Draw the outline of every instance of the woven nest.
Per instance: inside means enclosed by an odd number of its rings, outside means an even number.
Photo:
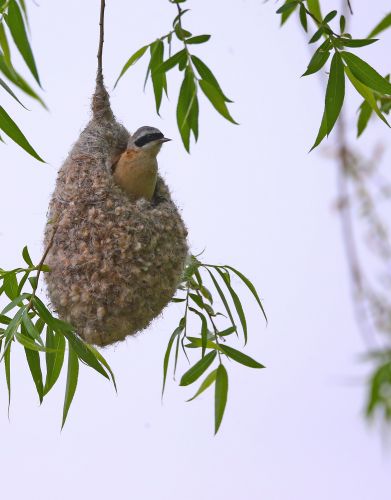
[[[45,236],[45,246],[52,245],[46,261],[52,271],[45,275],[50,301],[60,318],[71,323],[86,342],[102,346],[119,341],[144,329],[158,315],[171,299],[179,284],[188,250],[186,241],[187,231],[163,179],[159,176],[155,193],[151,202],[145,200],[131,201],[126,193],[114,183],[111,173],[111,165],[118,154],[125,150],[130,133],[117,122],[111,111],[108,95],[103,85],[103,80],[98,80],[97,89],[93,98],[93,117],[74,146],[58,174],[56,185],[50,204]]]

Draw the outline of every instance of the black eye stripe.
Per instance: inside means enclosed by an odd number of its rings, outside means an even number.
[[[141,147],[146,144],[150,142],[154,141],[158,139],[163,139],[164,137],[165,136],[161,133],[149,133],[151,134],[147,134],[141,137],[135,141],[135,145],[138,147]]]

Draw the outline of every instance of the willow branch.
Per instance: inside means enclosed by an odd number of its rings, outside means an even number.
[[[99,44],[97,57],[98,61],[98,77],[102,78],[103,72],[103,61],[102,63],[103,57],[104,35],[104,28],[105,10],[106,4],[105,0],[101,0],[100,17],[99,27],[100,26]]]

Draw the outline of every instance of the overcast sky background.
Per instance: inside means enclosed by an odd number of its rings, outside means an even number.
[[[146,332],[104,352],[118,378],[119,392],[117,397],[109,383],[82,365],[79,386],[65,429],[60,433],[64,378],[40,408],[22,351],[13,358],[13,397],[10,423],[7,418],[5,380],[1,376],[0,399],[2,494],[6,499],[61,500],[72,498],[160,500],[218,500],[389,499],[391,449],[380,429],[363,421],[366,367],[359,359],[365,348],[354,321],[338,216],[334,210],[336,166],[319,151],[307,154],[321,120],[323,93],[318,77],[300,79],[310,56],[296,21],[279,30],[275,2],[263,4],[261,0],[188,1],[194,10],[186,16],[185,26],[196,34],[213,33],[206,47],[193,49],[213,70],[226,93],[236,102],[230,109],[241,126],[234,126],[220,118],[205,100],[201,103],[200,138],[190,157],[182,148],[175,121],[175,105],[179,81],[171,71],[169,78],[170,101],[162,106],[162,120],[156,116],[151,88],[142,94],[145,60],[131,70],[114,93],[112,101],[116,115],[132,131],[142,125],[155,125],[175,141],[164,146],[158,162],[188,225],[193,252],[205,250],[206,261],[233,265],[251,278],[263,299],[270,321],[267,329],[252,298],[245,302],[251,333],[247,352],[268,367],[263,371],[251,370],[231,363],[229,402],[219,435],[213,438],[213,393],[207,393],[191,404],[184,402],[193,391],[180,388],[169,379],[164,405],[160,400],[163,355],[168,338],[180,316],[180,306],[173,306]],[[39,1],[39,7],[29,2],[33,45],[50,114],[30,102],[31,114],[18,108],[2,94],[5,106],[50,165],[40,165],[13,145],[1,146],[0,245],[1,266],[8,269],[21,264],[20,252],[27,242],[36,262],[41,254],[46,211],[58,169],[89,117],[89,103],[94,84],[99,0]],[[110,89],[124,62],[136,49],[169,30],[176,8],[165,1],[147,0],[135,2],[108,0],[104,67]],[[363,38],[390,7],[385,0],[377,3],[354,2],[353,34]],[[391,38],[388,34],[375,46],[361,51],[383,74],[391,69],[383,65],[389,58]],[[389,141],[390,132],[375,123],[360,143],[365,152],[378,140]],[[358,99],[349,97],[348,123],[353,125]],[[332,8],[339,2],[325,2]]]

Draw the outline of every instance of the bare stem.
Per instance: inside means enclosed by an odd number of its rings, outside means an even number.
[[[100,16],[100,20],[99,24],[100,28],[99,45],[97,57],[98,61],[98,77],[102,77],[103,73],[103,65],[102,61],[103,57],[104,35],[104,26],[105,10],[106,4],[105,0],[101,0]]]

